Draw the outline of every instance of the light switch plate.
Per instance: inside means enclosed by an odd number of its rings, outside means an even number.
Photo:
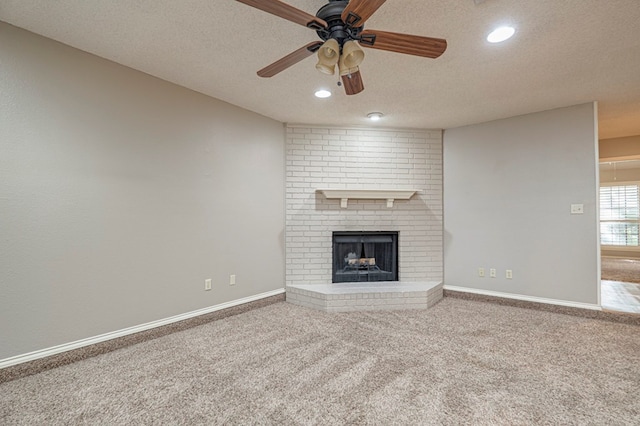
[[[575,214],[573,215],[579,214],[583,214],[584,212],[584,205],[582,204],[571,204],[571,214]]]

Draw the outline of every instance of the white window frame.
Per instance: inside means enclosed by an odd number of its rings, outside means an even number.
[[[632,246],[610,245],[601,244],[601,249],[609,251],[640,251],[640,242],[638,246]],[[623,186],[635,185],[639,187],[640,192],[640,181],[615,181],[613,182],[601,182],[600,184],[598,200],[600,200],[600,188],[604,187]],[[602,219],[601,215],[599,215],[599,230],[602,222],[608,222]],[[602,241],[602,237],[599,231],[600,241]],[[640,227],[640,217],[637,221]],[[598,204],[598,208],[600,208],[600,204]]]

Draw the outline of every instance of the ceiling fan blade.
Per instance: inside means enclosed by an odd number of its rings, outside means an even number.
[[[320,29],[327,28],[327,22],[315,16],[287,4],[279,0],[235,0],[237,1],[288,20],[301,25],[309,27],[316,30]]]
[[[323,44],[321,41],[315,41],[308,44],[264,68],[258,71],[257,74],[261,77],[271,77],[277,74],[304,59],[314,54]]]
[[[347,75],[342,75],[342,81],[347,95],[354,95],[359,93],[363,91],[364,87],[360,71],[359,70],[355,72]]]
[[[341,17],[343,21],[352,27],[359,27],[363,25],[367,19],[369,19],[386,0],[350,0],[348,4],[343,11]]]
[[[443,39],[419,36],[375,30],[363,30],[361,36],[360,45],[367,47],[406,54],[432,58],[437,58],[447,49],[447,42]]]

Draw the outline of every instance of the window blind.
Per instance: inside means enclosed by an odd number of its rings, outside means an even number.
[[[635,247],[639,246],[640,240],[640,186],[637,184],[623,184],[617,185],[600,186],[600,212],[601,244],[606,245]]]

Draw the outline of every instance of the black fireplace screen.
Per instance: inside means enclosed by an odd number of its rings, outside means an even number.
[[[346,282],[396,281],[398,281],[398,232],[391,232],[380,231],[376,232],[333,232],[333,275],[332,279],[333,283]]]

